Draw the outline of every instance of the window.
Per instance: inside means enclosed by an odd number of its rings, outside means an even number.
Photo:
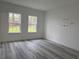
[[[37,32],[37,16],[28,16],[28,32]]]
[[[8,23],[9,21],[9,26],[8,33],[20,33],[21,31],[21,14],[13,13],[10,12],[9,14],[9,18]]]

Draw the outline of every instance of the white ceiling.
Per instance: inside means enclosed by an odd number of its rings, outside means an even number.
[[[77,1],[79,0],[2,0],[5,1],[19,5],[25,6],[33,8],[47,11],[48,10],[61,7],[68,5],[66,6],[70,5],[74,5],[79,2]]]

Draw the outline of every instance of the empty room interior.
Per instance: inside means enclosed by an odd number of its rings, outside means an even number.
[[[0,59],[79,59],[79,0],[0,0]]]

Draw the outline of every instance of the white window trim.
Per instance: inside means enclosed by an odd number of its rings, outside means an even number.
[[[38,32],[37,27],[38,21],[37,23],[37,24],[30,24],[28,23],[28,25],[36,25],[36,32],[32,32],[28,32],[28,29],[27,30],[28,33],[36,33]],[[28,21],[29,23],[29,16],[34,16],[32,15],[28,15]],[[39,17],[35,16],[33,17],[37,17],[37,22],[38,20],[38,18]]]
[[[22,33],[21,24],[21,23],[20,23],[20,32],[9,32],[9,25],[8,26],[8,34],[18,34]],[[10,12],[9,11],[8,16],[8,24],[9,24],[9,13],[14,13],[13,14],[13,21],[14,19],[14,14],[20,14],[20,16],[21,16],[21,14],[20,13]],[[21,17],[20,18],[20,22],[21,22],[21,18]]]

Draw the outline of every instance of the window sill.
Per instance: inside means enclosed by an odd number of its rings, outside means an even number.
[[[7,33],[10,34],[21,34],[21,32],[19,33]]]

